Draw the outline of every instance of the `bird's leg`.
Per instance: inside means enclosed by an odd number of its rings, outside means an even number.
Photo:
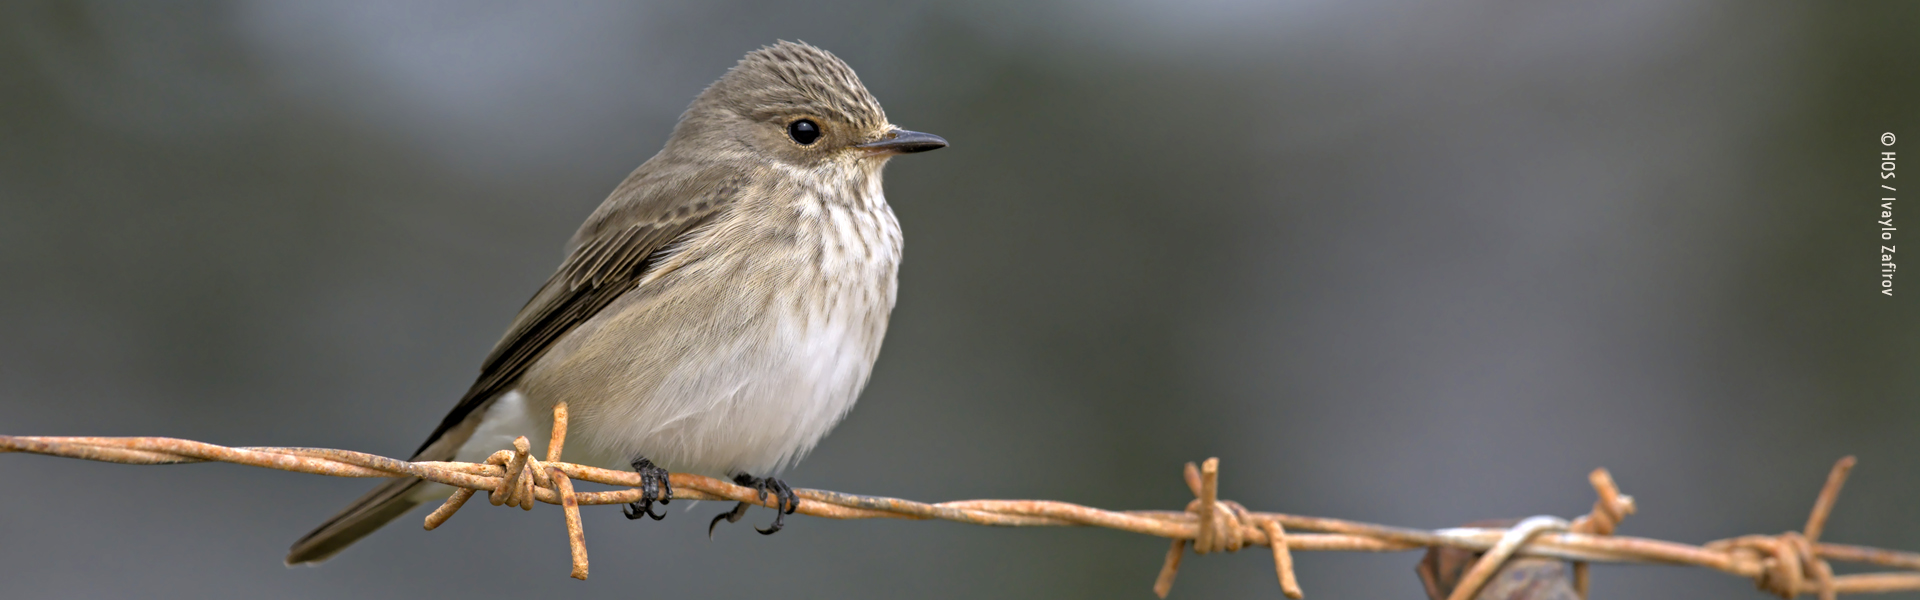
[[[775,478],[759,478],[746,474],[739,474],[734,477],[734,482],[739,485],[753,488],[757,491],[759,500],[765,502],[770,493],[775,497],[776,517],[768,529],[755,529],[763,535],[770,535],[783,529],[784,516],[795,512],[798,505],[798,498],[787,484]],[[742,502],[729,512],[716,516],[710,524],[709,534],[722,518],[730,522],[737,522],[745,513],[749,503]]]
[[[633,468],[642,478],[642,496],[640,500],[629,504],[623,507],[623,513],[630,521],[646,516],[657,521],[665,517],[665,513],[656,514],[651,510],[656,501],[663,506],[669,503],[673,494],[668,471],[655,465],[647,458],[639,458],[631,463]]]

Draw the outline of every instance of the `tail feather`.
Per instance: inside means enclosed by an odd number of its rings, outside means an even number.
[[[427,481],[418,478],[405,477],[391,479],[361,497],[342,511],[294,543],[285,561],[287,565],[322,562],[330,558],[356,541],[410,510],[421,503],[412,492]]]

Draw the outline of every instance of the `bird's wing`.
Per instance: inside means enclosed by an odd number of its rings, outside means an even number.
[[[416,459],[449,432],[471,433],[472,429],[458,427],[512,384],[562,336],[590,319],[623,294],[632,290],[655,265],[662,252],[728,207],[741,192],[743,173],[720,166],[681,165],[677,168],[648,169],[645,165],[625,182],[576,234],[570,254],[550,279],[520,312],[483,364],[481,375],[463,398],[419,448]],[[451,454],[464,440],[442,446],[429,460],[451,460]]]

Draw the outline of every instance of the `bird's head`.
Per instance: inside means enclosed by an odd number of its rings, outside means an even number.
[[[904,130],[888,122],[883,110],[849,66],[829,52],[806,44],[782,41],[750,53],[696,99],[684,115],[670,143],[703,146],[718,151],[741,151],[799,167],[812,167],[830,163],[881,163],[891,155],[939,149],[948,144],[938,136]]]

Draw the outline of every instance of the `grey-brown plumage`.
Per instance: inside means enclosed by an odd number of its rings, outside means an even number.
[[[543,445],[552,406],[564,400],[571,410],[567,460],[621,469],[642,458],[669,470],[715,475],[770,474],[802,456],[844,416],[868,378],[894,302],[902,233],[881,192],[881,170],[890,155],[944,147],[944,139],[895,128],[847,64],[820,48],[782,41],[751,53],[691,103],[664,148],[623,181],[575,234],[564,263],[515,318],[467,394],[418,450],[413,460],[480,460],[522,434]],[[446,494],[445,487],[402,477],[383,484],[294,544],[287,563],[320,562],[420,503]]]

